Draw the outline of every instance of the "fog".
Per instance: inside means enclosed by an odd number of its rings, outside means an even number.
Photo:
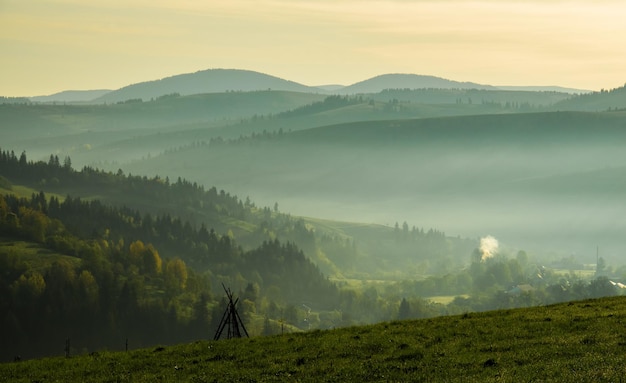
[[[355,222],[377,223],[392,226],[397,222],[445,231],[447,235],[477,238],[491,234],[509,247],[546,253],[579,254],[587,261],[595,260],[595,248],[600,246],[606,259],[616,259],[626,250],[621,238],[625,225],[620,218],[626,213],[620,198],[625,155],[619,145],[624,133],[605,124],[588,134],[572,133],[553,121],[544,124],[538,116],[534,132],[544,131],[535,137],[528,137],[514,128],[499,126],[500,133],[493,136],[494,129],[461,130],[457,138],[450,134],[454,126],[440,134],[430,133],[411,134],[411,130],[421,130],[420,122],[404,123],[395,134],[405,137],[391,141],[383,138],[393,133],[381,122],[379,132],[362,130],[358,124],[352,126],[354,137],[331,133],[342,129],[326,128],[315,134],[286,136],[284,140],[238,143],[191,149],[129,164],[128,169],[134,172],[184,177],[226,190],[243,198],[250,196],[259,206],[272,206],[277,202],[282,211],[297,215]],[[460,118],[448,124],[463,124]],[[510,117],[514,126],[519,123]]]
[[[3,139],[4,148],[28,151],[29,158],[46,161],[50,154],[70,155],[76,169],[86,165],[135,174],[185,179],[222,190],[243,199],[248,197],[258,206],[279,206],[281,211],[294,215],[393,226],[397,222],[444,231],[447,235],[476,238],[493,235],[505,246],[544,253],[575,254],[594,260],[597,245],[607,260],[618,260],[626,249],[622,242],[624,207],[620,196],[626,185],[626,156],[621,145],[626,139],[622,113],[588,113],[564,112],[512,114],[500,105],[509,98],[547,103],[560,94],[523,92],[479,92],[481,97],[495,101],[474,106],[463,103],[434,105],[372,101],[386,97],[430,97],[435,104],[434,91],[403,91],[381,93],[370,99],[333,99],[310,108],[296,109],[324,97],[284,92],[258,92],[158,98],[152,102],[94,106],[37,105],[0,109],[14,130]],[[578,102],[604,100],[624,92],[615,92],[573,99]],[[457,117],[406,119],[410,115],[427,116],[431,113]],[[271,113],[296,110],[284,116],[271,117]],[[457,94],[439,91],[447,99]]]

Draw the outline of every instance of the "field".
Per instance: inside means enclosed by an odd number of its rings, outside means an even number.
[[[0,380],[14,382],[49,382],[62,381],[119,382],[187,381],[192,382],[269,381],[321,381],[332,382],[355,381],[541,382],[599,382],[620,381],[626,372],[624,361],[626,338],[623,321],[626,314],[626,299],[621,297],[566,303],[552,306],[468,314],[424,320],[387,322],[376,325],[224,341],[199,341],[189,344],[121,352],[100,351],[68,358],[60,357],[0,364]]]
[[[0,236],[0,255],[5,254],[19,254],[19,259],[28,265],[29,270],[33,270],[40,271],[45,269],[55,262],[61,260],[75,264],[80,264],[81,260],[78,258],[57,253],[35,243],[22,241],[16,241],[11,239],[7,239]]]

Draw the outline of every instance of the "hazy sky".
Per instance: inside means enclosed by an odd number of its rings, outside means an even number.
[[[614,88],[626,83],[626,0],[583,1],[541,0],[508,1],[428,0],[365,1],[339,0],[0,0],[0,96],[23,96],[48,94],[67,89],[114,89],[133,83],[211,68],[250,69],[310,85],[338,83],[347,85],[383,73],[409,73],[433,75],[459,81],[470,81],[495,85],[558,85],[587,89]]]

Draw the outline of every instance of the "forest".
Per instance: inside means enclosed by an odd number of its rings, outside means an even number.
[[[158,178],[148,178],[91,169],[73,170],[69,156],[62,161],[52,154],[48,161],[29,161],[25,155],[2,150],[0,154],[0,227],[3,234],[0,238],[2,337],[5,341],[0,359],[9,360],[16,355],[26,358],[62,354],[65,339],[71,339],[74,352],[178,343],[212,338],[225,307],[222,283],[233,288],[241,299],[240,310],[252,335],[341,327],[397,319],[420,318],[475,311],[531,306],[594,297],[620,294],[620,287],[608,277],[626,277],[626,268],[599,267],[592,279],[537,265],[523,250],[513,255],[497,254],[485,260],[478,244],[466,253],[466,267],[431,276],[384,283],[366,282],[360,285],[324,275],[300,247],[319,252],[328,242],[354,257],[334,266],[347,272],[360,255],[353,245],[308,229],[303,221],[231,196],[181,179],[174,183]],[[184,207],[176,198],[184,197],[188,204],[231,217],[264,216],[264,230],[280,221],[290,221],[292,242],[278,237],[285,229],[260,237],[258,245],[245,250],[230,233],[219,233],[204,224],[193,223],[165,208],[142,211],[93,198],[73,197],[69,191],[104,190],[109,183],[133,202],[133,192],[160,203],[145,205],[164,206],[163,200]],[[424,259],[450,256],[450,239],[438,231],[412,228],[405,222],[390,230],[390,239],[401,247],[422,249]],[[425,298],[438,296],[454,297],[445,303]],[[20,196],[36,186],[40,191]]]

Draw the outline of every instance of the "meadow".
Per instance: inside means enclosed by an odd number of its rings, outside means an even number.
[[[125,352],[98,351],[84,354],[0,364],[0,380],[10,382],[54,382],[58,381],[111,382],[145,382],[168,381],[209,382],[260,381],[343,382],[347,381],[480,382],[620,382],[626,371],[624,364],[626,299],[621,296],[540,307],[467,314],[429,319],[386,322],[374,325],[242,339],[214,341],[200,340],[190,344],[134,350]],[[211,334],[198,334],[200,338],[211,338]],[[64,345],[59,344],[61,356]]]

